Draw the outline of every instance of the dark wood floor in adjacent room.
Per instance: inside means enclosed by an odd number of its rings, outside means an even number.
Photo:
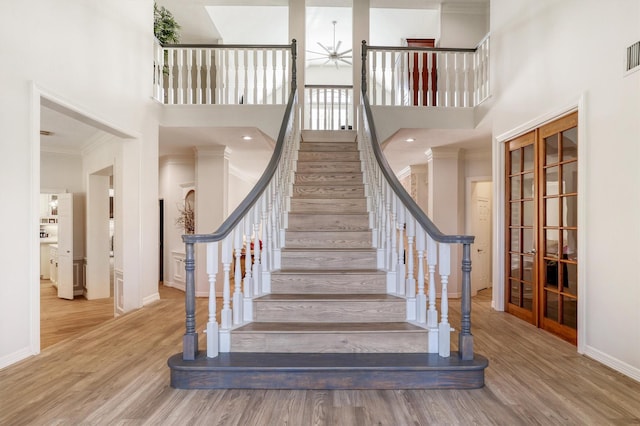
[[[168,357],[180,351],[184,324],[184,302],[178,291],[142,309],[116,319],[110,319],[77,337],[69,337],[43,350],[41,354],[0,371],[0,425],[82,424],[173,425],[195,424],[244,425],[423,425],[431,424],[583,425],[640,424],[640,384],[576,352],[575,347],[510,315],[490,310],[489,292],[485,291],[473,301],[473,330],[477,351],[489,359],[485,387],[477,390],[417,391],[374,391],[198,390],[194,391],[176,390],[169,387]],[[199,299],[197,320],[203,349],[205,336],[201,333],[206,320],[206,299]],[[452,301],[451,323],[458,325],[457,301]]]

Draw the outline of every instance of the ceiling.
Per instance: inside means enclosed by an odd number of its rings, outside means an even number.
[[[157,0],[158,4],[169,9],[181,26],[181,43],[214,43],[220,41],[229,44],[251,44],[259,40],[261,44],[288,44],[288,0]],[[256,128],[175,128],[161,127],[159,155],[190,152],[190,146],[223,144],[230,147],[232,167],[236,167],[238,171],[254,177],[259,164],[266,164],[273,142]],[[403,37],[434,37],[439,33],[437,11],[441,7],[474,7],[487,4],[489,0],[371,0],[372,8],[385,8],[371,11],[371,27],[376,29],[369,42],[376,45],[400,45]],[[464,148],[490,147],[490,133],[486,130],[447,131],[435,129],[405,129],[392,136],[385,145],[385,151],[393,168],[397,171],[407,165],[425,162],[424,152],[431,147],[450,144]],[[335,29],[335,40],[341,42],[339,51],[351,50],[351,0],[307,0],[307,29],[305,50],[318,52],[323,50],[318,43],[328,47],[333,45],[333,21],[337,22]],[[41,137],[43,149],[61,152],[80,152],[101,134],[101,130],[44,106],[41,113],[41,129],[51,131],[54,135]],[[326,68],[323,72],[330,74],[334,66],[320,61],[307,61],[306,65]],[[253,136],[250,142],[242,140],[243,135]],[[404,142],[409,136],[416,140],[410,144]],[[312,53],[306,53],[307,59],[318,57]]]

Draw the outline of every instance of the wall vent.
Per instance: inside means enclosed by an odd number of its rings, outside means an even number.
[[[636,69],[636,68],[640,67],[640,40],[627,48],[626,63],[626,72],[629,72]]]

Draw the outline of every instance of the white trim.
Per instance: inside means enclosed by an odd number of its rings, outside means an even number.
[[[611,356],[595,348],[584,344],[584,355],[585,355],[627,376],[635,380],[640,382],[640,369]]]
[[[30,348],[24,348],[4,356],[0,358],[0,369],[2,369],[27,358],[34,355],[37,355],[37,353],[33,353]]]
[[[587,124],[588,120],[587,115],[587,98],[585,93],[578,99],[578,193],[577,198],[578,212],[578,244],[577,248],[578,258],[578,284],[577,353],[584,353],[587,346],[587,327],[588,321],[587,314],[587,295],[586,288],[588,287],[586,230],[588,229],[588,220],[587,195],[589,192],[589,182],[587,170],[588,158],[588,137]]]
[[[583,93],[577,100],[560,108],[555,109],[547,113],[542,115],[497,136],[495,140],[499,143],[503,143],[506,142],[553,121],[578,110],[578,108],[582,101],[585,95]]]
[[[31,202],[29,214],[31,218],[30,223],[30,240],[28,256],[29,268],[29,308],[30,312],[29,339],[29,355],[36,355],[40,353],[40,292],[39,261],[40,251],[38,233],[39,226],[40,162],[40,110],[44,106],[72,117],[115,136],[128,139],[139,138],[139,135],[135,132],[126,131],[115,125],[88,112],[86,108],[81,107],[46,89],[36,82],[31,80],[30,85],[31,92],[30,135],[30,178]],[[19,351],[2,360],[17,356],[22,356],[24,351]],[[114,296],[114,313],[119,313],[116,304]]]
[[[145,306],[152,303],[160,300],[160,297],[159,292],[157,292],[143,298],[142,302],[143,306]]]

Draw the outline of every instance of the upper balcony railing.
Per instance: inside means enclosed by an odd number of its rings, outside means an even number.
[[[372,106],[427,106],[450,107],[472,107],[478,105],[489,96],[489,57],[490,39],[488,35],[474,49],[369,46],[363,41],[362,55],[368,66],[367,70],[363,70],[367,75],[369,101]]]
[[[223,104],[286,105],[291,91],[291,55],[292,45],[211,45],[187,44],[162,46],[156,42],[154,58],[154,98],[167,105],[184,104],[188,105],[201,104]]]

